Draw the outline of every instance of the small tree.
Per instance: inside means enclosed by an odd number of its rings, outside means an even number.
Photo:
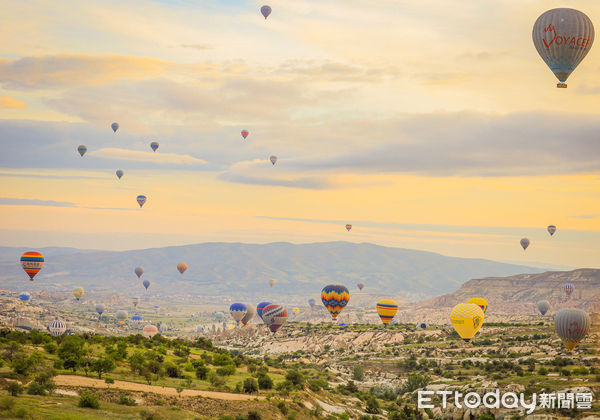
[[[98,378],[101,379],[103,373],[108,373],[115,369],[115,363],[111,358],[107,357],[100,357],[91,362],[91,367],[92,371],[98,373]]]
[[[375,397],[376,396],[370,395],[367,400],[366,408],[366,412],[372,414],[379,414],[380,412],[379,403]]]
[[[59,347],[57,353],[59,357],[63,362],[64,369],[71,369],[75,372],[77,368],[81,366],[84,362],[84,356],[86,352],[84,347],[85,341],[81,337],[73,335],[65,338]]]
[[[78,406],[84,408],[89,408],[98,409],[99,407],[99,403],[98,398],[96,394],[88,391],[84,391],[80,396]]]
[[[258,383],[255,378],[250,377],[245,379],[243,385],[244,392],[250,394],[257,392],[258,392]]]
[[[364,380],[364,371],[362,367],[363,366],[357,365],[354,366],[353,371],[353,379],[360,382]]]
[[[258,376],[258,385],[261,390],[271,390],[273,387],[273,382],[269,375],[265,374],[263,374]]]
[[[24,389],[22,385],[17,381],[10,381],[7,386],[7,390],[9,394],[16,397],[22,393]]]

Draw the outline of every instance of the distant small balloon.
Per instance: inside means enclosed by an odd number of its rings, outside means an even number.
[[[84,145],[79,145],[77,149],[77,150],[82,157],[87,151],[87,147]]]
[[[142,283],[146,290],[147,290],[150,285],[150,281],[146,279],[147,280],[142,281],[144,282]]]
[[[547,311],[548,311],[550,307],[550,303],[546,300],[542,300],[537,302],[537,307],[541,314],[541,315],[545,315]]]
[[[153,151],[155,152],[159,147],[159,143],[157,142],[152,142],[150,146]]]
[[[242,129],[241,134],[244,139],[246,139],[249,134],[249,131],[247,130],[243,130]]]
[[[122,325],[128,317],[128,315],[127,311],[123,310],[118,310],[116,313],[116,317],[120,324]]]
[[[118,179],[122,179],[120,178],[122,177],[124,173],[122,169],[121,171],[120,169],[116,171],[116,176],[117,174]]]
[[[278,159],[277,156],[272,156],[271,155],[270,160],[273,165],[275,165],[275,163],[276,163]]]
[[[140,208],[145,204],[146,200],[147,199],[145,195],[138,195],[136,199],[140,207]]]
[[[111,127],[113,130],[113,132],[116,132],[119,128],[119,124],[117,122],[113,122],[111,125]]]
[[[362,283],[358,283],[357,286],[360,291],[362,291],[364,287],[364,284]]]
[[[62,320],[56,319],[49,323],[48,328],[49,333],[53,336],[59,336],[65,333],[67,328],[66,324]]]
[[[261,14],[264,16],[265,20],[266,20],[269,15],[270,15],[272,11],[271,7],[267,5],[263,5],[260,10],[261,10]]]
[[[293,315],[297,315],[300,311],[300,308],[296,307],[295,306],[292,310],[292,312],[295,314]]]
[[[42,254],[38,252],[33,251],[30,251],[23,253],[20,259],[21,265],[24,270],[29,276],[32,282],[36,275],[42,268],[44,264],[44,258]]]
[[[134,306],[134,308],[137,308],[137,304],[138,305],[140,301],[140,297],[133,297],[132,299],[132,303]]]
[[[350,224],[348,224],[345,226],[348,232],[349,231],[352,229],[352,225]]]
[[[84,289],[81,287],[76,287],[72,292],[77,301],[79,301],[84,294]]]
[[[269,287],[273,287],[276,283],[276,280],[274,279],[272,279],[268,281],[268,284],[271,286]]]
[[[134,269],[134,273],[139,277],[137,278],[141,278],[141,277],[144,273],[144,268],[140,266],[139,266]]]
[[[144,327],[142,331],[142,335],[143,335],[147,338],[151,338],[157,334],[158,333],[158,329],[156,326],[149,324]]]
[[[569,296],[573,293],[574,289],[574,285],[570,283],[566,283],[563,288],[566,295]]]
[[[522,238],[520,241],[520,243],[524,250],[526,250],[530,244],[530,243],[529,239],[526,238]]]
[[[314,298],[310,298],[308,301],[310,307],[313,308],[314,308],[316,304],[316,300]]]
[[[177,264],[177,268],[181,275],[182,274],[187,270],[187,264],[182,262]]]
[[[95,305],[95,309],[101,317],[102,314],[105,310],[105,305],[100,303],[99,303]]]
[[[548,231],[551,236],[556,232],[556,226],[554,225],[549,225],[547,228]]]
[[[23,303],[25,304],[29,302],[30,298],[30,294],[27,292],[21,292],[18,296],[19,300]]]

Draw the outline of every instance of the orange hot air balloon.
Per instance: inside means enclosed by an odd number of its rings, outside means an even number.
[[[24,253],[21,257],[20,261],[22,266],[24,270],[29,276],[32,282],[36,274],[40,271],[44,264],[44,258],[42,254],[38,252],[30,251]]]
[[[187,270],[187,264],[182,262],[180,263],[178,263],[177,266],[178,271],[182,274]]]

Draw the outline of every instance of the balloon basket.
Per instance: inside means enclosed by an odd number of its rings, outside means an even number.
[[[557,88],[567,88],[567,84],[565,83],[560,82],[562,83],[557,83]]]

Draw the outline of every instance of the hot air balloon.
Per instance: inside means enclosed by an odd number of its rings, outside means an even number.
[[[591,322],[589,315],[583,310],[567,308],[569,309],[561,309],[555,316],[554,322],[556,332],[569,352],[572,352],[573,350],[585,336],[589,333]]]
[[[472,298],[468,300],[468,303],[473,303],[479,306],[483,311],[485,313],[487,309],[488,305],[488,303],[486,299],[482,298]]]
[[[139,266],[134,269],[135,274],[138,276],[139,279],[144,273],[144,268],[140,266]]]
[[[72,292],[77,301],[79,301],[84,294],[84,289],[81,287],[76,287]]]
[[[550,303],[546,300],[542,300],[537,302],[537,307],[541,314],[544,316],[550,307]]]
[[[275,165],[275,163],[276,163],[278,159],[277,156],[270,156],[270,160],[273,165]]]
[[[297,307],[294,307],[292,310],[292,312],[295,314],[293,315],[297,315],[300,311],[301,310]]]
[[[144,283],[142,283],[146,290],[147,290],[150,285],[150,280],[149,282],[146,278],[143,282]]]
[[[113,122],[111,125],[111,127],[113,130],[113,132],[116,132],[118,129],[119,128],[119,124],[117,122]]]
[[[563,287],[564,290],[567,296],[570,296],[572,293],[574,289],[574,288],[573,284],[569,283],[566,283]]]
[[[287,311],[284,306],[275,304],[271,304],[263,309],[263,320],[269,329],[274,333],[286,322],[287,318]]]
[[[159,331],[162,333],[167,332],[169,328],[166,323],[162,323],[160,324],[159,325]]]
[[[77,150],[82,157],[87,151],[87,147],[84,145],[79,145],[77,149]]]
[[[547,228],[548,231],[551,236],[556,232],[556,226],[554,225],[549,225]]]
[[[466,342],[469,342],[481,327],[484,321],[484,313],[480,306],[473,303],[462,303],[455,306],[452,310],[450,315],[450,319],[453,326],[462,339]]]
[[[120,169],[116,171],[116,176],[117,174],[118,179],[122,179],[120,178],[122,177],[124,173],[123,170]]]
[[[145,195],[138,195],[136,199],[140,207],[140,208],[145,204],[146,200],[147,199]]]
[[[364,284],[362,283],[358,283],[357,286],[360,291],[362,291],[363,287],[364,289]]]
[[[182,275],[187,269],[187,264],[182,262],[177,264],[177,269]]]
[[[312,308],[314,308],[316,304],[316,300],[313,298],[309,298],[311,299],[308,299],[309,306]]]
[[[30,294],[27,292],[21,292],[18,296],[19,300],[23,303],[25,304],[29,302],[30,298]]]
[[[132,303],[134,306],[134,308],[137,308],[137,304],[138,305],[140,301],[140,297],[133,297],[132,299]]]
[[[349,231],[352,229],[352,225],[350,224],[346,224],[346,226],[345,226],[348,232]]]
[[[242,129],[241,134],[244,139],[246,139],[249,134],[249,131],[247,130],[243,130]]]
[[[137,314],[131,317],[131,321],[138,323],[139,322],[143,321],[143,317],[140,315]]]
[[[119,322],[119,324],[123,325],[128,316],[128,315],[127,311],[123,310],[118,310],[116,313],[116,317]]]
[[[546,11],[538,17],[533,28],[532,36],[535,47],[542,58],[559,81],[557,88],[567,88],[566,80],[591,49],[594,39],[594,27],[588,16],[578,10],[567,8],[557,8]]]
[[[158,329],[156,326],[149,324],[143,328],[142,333],[144,336],[148,338],[152,338],[154,335],[158,334]]]
[[[391,299],[383,299],[378,302],[376,306],[377,312],[382,322],[386,326],[393,319],[398,310],[397,302]]]
[[[48,328],[49,333],[53,336],[59,336],[65,333],[67,327],[65,323],[63,321],[56,318],[57,319],[55,319],[49,323]]]
[[[321,297],[323,304],[331,314],[333,320],[335,320],[339,314],[344,308],[348,303],[350,297],[350,293],[346,287],[342,285],[329,285],[324,287],[321,293]]]
[[[273,285],[276,284],[277,281],[274,279],[272,279],[268,281],[268,283],[270,286],[271,287],[275,286]]]
[[[424,322],[419,322],[421,323],[417,323],[416,326],[417,329],[426,329],[428,328],[428,324]]]
[[[35,276],[42,268],[44,264],[44,258],[42,254],[38,252],[32,251],[23,253],[20,259],[21,265],[24,270],[29,276],[32,282]]]
[[[102,314],[105,310],[105,305],[100,303],[99,303],[95,305],[95,306],[96,313],[97,311],[100,317]]]
[[[230,307],[230,314],[235,321],[239,324],[241,320],[245,315],[247,312],[247,307],[245,304],[241,303],[233,303]]]
[[[272,11],[271,7],[267,5],[263,5],[260,10],[261,10],[261,14],[264,16],[265,20],[266,20],[269,15],[270,15]]]
[[[526,250],[530,244],[530,243],[529,239],[525,238],[522,238],[520,241],[520,245],[522,246],[524,250]]]
[[[271,302],[262,302],[257,305],[256,312],[261,319],[262,319],[262,314],[263,310],[266,306],[271,305]]]
[[[221,322],[224,318],[225,317],[224,313],[219,311],[214,314],[216,319],[217,319],[217,321]]]
[[[248,324],[256,314],[256,311],[254,307],[250,305],[246,305],[246,313],[242,319],[241,318],[241,322],[244,326]]]
[[[205,333],[204,332],[204,327],[202,325],[198,325],[196,328],[196,332],[199,334]]]
[[[155,152],[159,147],[159,143],[155,141],[150,144],[151,149]]]

